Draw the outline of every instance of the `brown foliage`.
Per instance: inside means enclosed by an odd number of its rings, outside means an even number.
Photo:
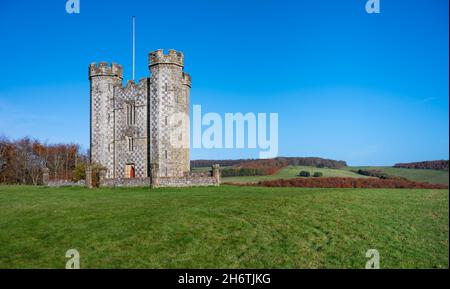
[[[419,162],[403,163],[399,163],[394,165],[395,168],[399,168],[418,169],[426,169],[445,170],[449,170],[449,160],[437,160],[435,161],[427,161]]]
[[[288,165],[286,161],[285,160],[273,159],[259,159],[261,160],[247,161],[236,165],[232,168],[241,169],[257,169],[261,171],[261,175],[272,175],[276,173]]]
[[[72,179],[74,170],[78,163],[83,162],[87,162],[87,157],[80,153],[78,145],[72,144],[53,144],[49,145],[42,143],[37,140],[32,140],[28,138],[24,138],[14,141],[4,138],[0,138],[0,183],[11,184],[29,184],[38,185],[42,180],[42,176],[43,168],[48,168],[50,172],[50,179],[55,180],[68,180]]]
[[[258,182],[257,185],[269,187],[303,187],[326,188],[399,188],[422,189],[444,189],[449,187],[443,185],[426,183],[416,182],[405,179],[387,179],[365,178],[350,178],[329,177],[325,178],[303,178],[285,179],[265,181]]]

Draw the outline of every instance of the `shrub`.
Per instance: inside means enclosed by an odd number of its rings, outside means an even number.
[[[366,178],[351,178],[329,177],[324,178],[305,178],[283,179],[268,181],[262,181],[257,184],[261,186],[272,187],[305,187],[328,188],[405,188],[414,189],[412,188],[421,189],[446,189],[448,186],[436,184],[425,183],[412,181],[405,179],[388,179]]]
[[[86,172],[86,167],[85,163],[78,163],[73,172],[73,176],[72,180],[75,181],[84,180],[86,177],[85,170]]]
[[[310,172],[308,171],[301,171],[299,174],[299,176],[304,177],[310,177]]]
[[[323,173],[321,172],[314,172],[313,177],[322,177],[323,175]]]
[[[221,170],[221,176],[223,177],[242,176],[252,176],[263,175],[267,175],[267,174],[263,169],[253,168],[226,168]]]
[[[382,179],[402,179],[402,177],[401,177],[390,175],[386,173],[381,170],[364,170],[360,169],[356,171],[354,170],[352,170],[352,171],[358,174],[367,176],[374,177]]]

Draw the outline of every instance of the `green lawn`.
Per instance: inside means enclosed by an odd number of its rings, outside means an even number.
[[[264,180],[286,179],[293,178],[297,178],[299,173],[304,170],[309,171],[311,175],[315,172],[322,172],[324,177],[366,177],[347,170],[333,169],[323,168],[319,168],[308,166],[287,166],[279,171],[277,174],[264,176],[248,176],[230,177],[226,177],[222,178],[222,182],[239,183],[252,183]]]
[[[348,170],[369,169],[376,170],[381,170],[391,175],[402,177],[415,181],[422,182],[427,182],[431,183],[449,185],[449,171],[438,170],[420,169],[392,168],[394,167],[371,167],[365,166],[367,167],[347,167],[343,169]]]
[[[366,262],[365,251],[376,248],[380,253],[382,268],[448,268],[449,248],[449,190],[397,190],[273,188],[224,186],[219,187],[150,189],[146,188],[100,189],[25,187],[0,186],[0,268],[65,268],[65,252],[73,247],[81,253],[81,268],[314,268],[364,268]]]

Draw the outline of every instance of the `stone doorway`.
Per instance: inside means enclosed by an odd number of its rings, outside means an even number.
[[[135,178],[135,165],[133,164],[127,164],[125,170],[125,177],[128,178]]]

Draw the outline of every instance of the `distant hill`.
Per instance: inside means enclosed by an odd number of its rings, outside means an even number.
[[[398,168],[419,169],[426,169],[445,170],[449,170],[449,160],[436,160],[434,161],[424,161],[420,162],[402,163],[398,163],[394,165],[394,168]]]
[[[287,165],[298,166],[311,166],[321,168],[329,168],[338,169],[347,166],[346,161],[339,161],[330,159],[326,159],[317,157],[278,157],[271,160],[278,162],[282,162]],[[246,167],[246,163],[253,167],[254,167],[256,163],[266,164],[267,160],[263,159],[240,159],[236,160],[191,160],[191,168],[208,167],[214,164],[218,164],[221,166],[229,166]]]

